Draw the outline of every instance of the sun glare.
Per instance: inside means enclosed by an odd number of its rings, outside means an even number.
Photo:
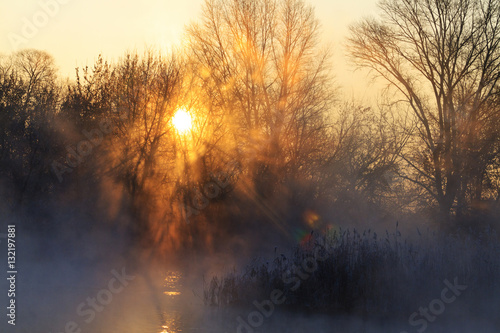
[[[192,119],[190,115],[187,111],[183,109],[178,109],[180,110],[177,110],[173,118],[172,117],[172,122],[177,131],[181,134],[183,134],[192,128]]]

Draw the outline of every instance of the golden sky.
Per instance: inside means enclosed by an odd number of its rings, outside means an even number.
[[[162,49],[180,43],[185,25],[199,17],[203,0],[144,0],[140,1],[122,0],[118,1],[96,0],[36,0],[0,1],[0,53],[7,54],[22,48],[35,48],[45,50],[53,55],[63,77],[74,77],[74,67],[91,66],[99,54],[110,60],[117,59],[128,50],[142,51],[147,45]],[[324,41],[332,46],[334,69],[338,81],[344,88],[344,92],[363,98],[366,94],[366,75],[359,73],[353,74],[352,69],[346,66],[344,52],[341,44],[346,34],[348,25],[361,18],[376,13],[376,0],[305,0],[315,7],[317,17],[322,24]]]

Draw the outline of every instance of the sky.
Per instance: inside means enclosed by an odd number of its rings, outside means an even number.
[[[0,1],[0,54],[6,55],[23,48],[34,48],[44,50],[53,55],[62,77],[75,78],[75,67],[92,66],[100,53],[107,60],[116,60],[127,51],[136,50],[140,52],[149,46],[163,50],[180,43],[185,25],[200,18],[202,0],[148,0],[136,1],[126,0],[116,1],[88,0],[34,0]],[[376,13],[376,0],[305,0],[315,8],[316,15],[322,25],[324,43],[330,45],[334,54],[332,59],[334,72],[338,82],[343,88],[345,93],[363,99],[368,88],[366,73],[353,72],[353,68],[348,66],[342,45],[348,30],[348,26],[360,19]]]

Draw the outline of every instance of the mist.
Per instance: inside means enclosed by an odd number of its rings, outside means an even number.
[[[26,48],[0,57],[0,256],[6,275],[0,284],[3,307],[2,332],[80,333],[85,332],[363,332],[498,332],[500,324],[495,311],[500,304],[500,245],[498,237],[500,210],[500,105],[499,101],[500,57],[499,5],[487,0],[436,2],[393,0],[380,2],[378,16],[352,23],[343,46],[353,68],[371,73],[374,103],[347,97],[332,65],[332,48],[323,46],[321,25],[311,4],[301,0],[206,0],[198,17],[185,27],[179,46],[166,51],[153,45],[144,52],[126,51],[116,60],[99,54],[91,66],[77,68],[74,79],[63,81],[50,52]]]

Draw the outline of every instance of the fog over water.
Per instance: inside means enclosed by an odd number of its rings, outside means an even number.
[[[359,0],[338,4],[329,0],[192,0],[180,5],[172,1],[103,3],[95,1],[36,0],[36,10],[26,18],[22,7],[35,1],[0,6],[13,8],[0,28],[15,26],[6,38],[17,43],[38,46],[0,54],[0,268],[0,333],[165,333],[198,332],[230,333],[325,332],[353,333],[500,332],[500,2],[496,0],[381,0],[376,8]],[[84,49],[107,40],[117,40],[88,66],[77,68],[72,78],[64,79],[75,50],[62,39],[45,38],[65,21],[72,40]],[[152,45],[136,50],[125,47],[118,58],[115,48],[144,39],[143,23],[155,31]],[[189,16],[189,4],[196,3],[196,17],[181,30],[176,27]],[[60,47],[68,49],[63,71],[59,67]],[[351,19],[352,11],[370,16],[359,20]],[[326,11],[349,15],[338,21]],[[166,35],[180,42],[169,49]],[[176,14],[176,24],[160,24]]]
[[[253,304],[210,308],[203,304],[203,284],[214,275],[221,275],[243,269],[251,260],[238,258],[237,254],[226,251],[210,254],[176,254],[161,263],[149,250],[130,250],[118,233],[100,231],[83,234],[76,239],[68,236],[65,242],[54,242],[48,238],[41,240],[21,233],[17,239],[19,250],[19,273],[17,301],[19,312],[15,332],[42,332],[53,333],[78,331],[87,332],[154,332],[159,333],[182,332],[326,332],[416,332],[416,326],[409,325],[407,316],[386,314],[378,319],[346,314],[328,315],[310,311],[306,313],[290,311],[277,304],[268,317],[264,316],[263,323],[252,330],[240,327],[239,317],[250,323],[250,315],[258,309]],[[458,301],[446,306],[445,312],[427,326],[426,332],[498,332],[498,322],[487,320],[495,317],[498,299],[488,301],[484,295],[475,295],[466,291]],[[488,312],[481,317],[467,317],[470,307],[482,307]],[[264,259],[256,246],[248,251]],[[414,307],[415,311],[426,304],[415,300]],[[259,304],[266,299],[256,299]],[[413,285],[407,285],[409,293]],[[17,221],[19,227],[23,221]]]

